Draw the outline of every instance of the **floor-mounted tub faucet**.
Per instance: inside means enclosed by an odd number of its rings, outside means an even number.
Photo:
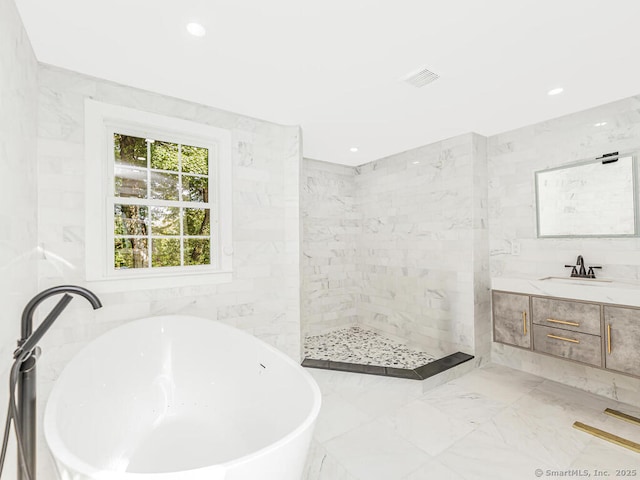
[[[10,386],[12,399],[16,386],[13,382],[17,383],[17,401],[12,402],[13,419],[18,441],[18,480],[36,480],[36,364],[40,351],[37,345],[40,340],[73,298],[70,294],[80,295],[89,301],[95,310],[103,306],[100,301],[94,293],[83,287],[71,285],[63,285],[47,289],[39,293],[30,300],[23,310],[21,321],[21,337],[18,341],[18,347],[14,353],[15,364],[12,370],[12,381]],[[63,296],[34,332],[33,327],[33,318],[36,308],[49,297],[63,293]]]

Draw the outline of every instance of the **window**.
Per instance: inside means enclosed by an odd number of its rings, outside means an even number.
[[[86,100],[87,204],[87,279],[97,281],[144,279],[158,286],[196,283],[202,283],[203,278],[187,280],[183,277],[205,276],[210,284],[213,280],[212,273],[229,273],[231,269],[231,171],[228,132],[206,125]]]

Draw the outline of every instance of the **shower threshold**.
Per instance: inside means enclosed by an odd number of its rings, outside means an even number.
[[[327,334],[307,337],[304,343],[304,359],[301,366],[306,367],[403,378],[407,379],[424,380],[470,360],[474,358],[473,356],[460,352],[438,358],[428,353],[413,349],[373,332],[360,327],[351,327],[346,329],[338,330]]]

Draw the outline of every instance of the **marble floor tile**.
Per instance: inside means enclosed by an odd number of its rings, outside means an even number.
[[[514,450],[532,457],[538,459],[541,464],[554,466],[560,468],[568,468],[575,457],[579,455],[588,444],[589,440],[583,433],[572,427],[573,421],[568,421],[563,417],[558,418],[550,417],[543,419],[530,415],[526,411],[519,409],[517,405],[512,405],[497,415],[480,428],[486,428],[497,434],[508,445]]]
[[[438,461],[434,459],[430,459],[418,469],[402,479],[405,480],[466,480],[461,476]]]
[[[536,388],[518,400],[517,405],[520,410],[543,421],[563,422],[570,425],[577,420],[587,423],[595,419],[609,406],[614,402],[608,398],[602,397],[571,387],[554,382],[546,380]]]
[[[400,408],[390,415],[385,416],[380,419],[394,429],[398,434],[429,454],[434,456],[445,450],[458,440],[470,433],[477,427],[473,422],[452,417],[423,401],[416,400]]]
[[[315,437],[318,441],[323,442],[327,441],[360,425],[372,419],[371,417],[345,400],[336,393],[330,393],[322,397],[322,407],[315,428]]]
[[[470,422],[477,426],[482,424],[489,420],[506,408],[507,404],[495,400],[450,382],[427,393],[420,398],[426,403],[438,409],[445,414],[453,418]]]
[[[521,480],[537,478],[535,474],[536,469],[559,468],[551,463],[544,463],[530,453],[521,451],[514,445],[510,443],[508,438],[503,437],[504,432],[493,423],[488,422],[460,440],[444,452],[436,457],[437,460],[467,480]]]
[[[368,384],[366,390],[354,388],[343,388],[336,391],[340,396],[360,410],[373,417],[378,417],[389,413],[417,398],[423,395],[423,389],[420,381],[403,379],[388,377],[374,377],[376,380]]]
[[[505,404],[509,404],[514,402],[541,384],[545,380],[540,377],[523,372],[518,372],[503,366],[491,364],[484,368],[477,369],[464,376],[452,381],[451,384],[458,386]]]
[[[308,454],[307,462],[305,468],[302,478],[306,480],[358,480],[358,478],[350,474],[334,457],[329,455],[324,447],[318,442],[314,440],[311,445]]]
[[[359,479],[374,480],[400,480],[418,468],[430,458],[428,454],[419,449],[397,434],[391,427],[380,421],[373,421],[360,426],[323,444],[328,453],[336,458],[348,471]]]
[[[523,480],[565,476],[571,471],[597,478],[596,472],[606,472],[598,478],[640,478],[640,455],[573,428],[573,421],[580,421],[640,443],[640,427],[604,414],[605,407],[640,417],[640,409],[577,389],[505,367],[489,364],[440,385],[433,385],[425,392],[423,382],[333,371],[308,369],[320,385],[325,403],[319,420],[303,480]]]
[[[356,394],[361,394],[368,391],[370,385],[377,383],[381,377],[370,375],[362,375],[353,373],[310,368],[305,369],[311,374],[318,384],[323,394],[338,392],[344,393],[349,392]]]
[[[572,463],[571,468],[582,469],[588,470],[594,476],[593,472],[597,470],[606,471],[607,475],[600,475],[601,477],[618,478],[636,478],[640,477],[640,454],[612,444],[603,440],[591,437],[593,438],[581,453]],[[635,474],[630,471],[636,470]]]

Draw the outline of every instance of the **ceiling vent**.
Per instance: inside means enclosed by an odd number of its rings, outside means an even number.
[[[431,83],[439,78],[439,75],[425,68],[416,72],[410,74],[403,78],[402,80],[411,85],[417,88],[419,88]]]

